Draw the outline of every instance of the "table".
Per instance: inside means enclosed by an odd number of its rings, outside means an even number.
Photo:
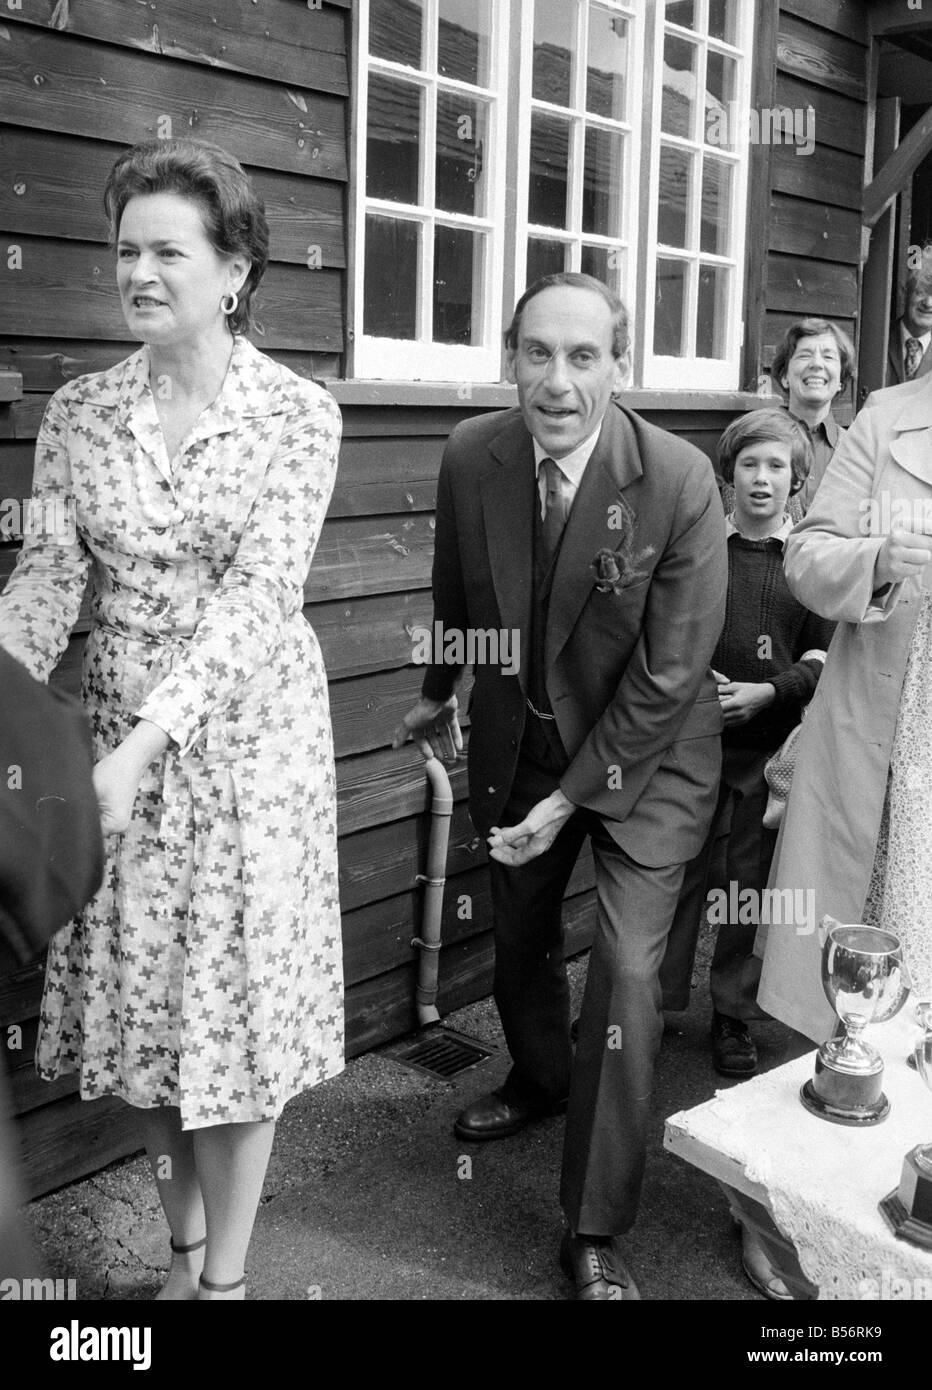
[[[668,1150],[716,1178],[724,1188],[736,1218],[754,1227],[773,1262],[796,1299],[932,1299],[932,1254],[894,1236],[876,1207],[879,1200],[898,1186],[904,1154],[918,1143],[932,1143],[932,1094],[906,1060],[921,1036],[910,1003],[893,1021],[868,1031],[868,1039],[885,1058],[884,1090],[891,1102],[891,1114],[879,1125],[860,1128],[829,1123],[809,1113],[798,1099],[800,1087],[813,1073],[815,1052],[724,1091],[705,1103],[666,1120],[664,1144]]]

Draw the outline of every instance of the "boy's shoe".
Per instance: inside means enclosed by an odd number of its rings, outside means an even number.
[[[711,1031],[714,1067],[719,1074],[731,1077],[747,1077],[756,1074],[758,1063],[757,1049],[745,1021],[713,1011]]]

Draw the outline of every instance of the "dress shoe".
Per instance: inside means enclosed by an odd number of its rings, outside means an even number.
[[[745,1021],[714,1011],[711,1029],[714,1067],[719,1074],[730,1077],[748,1077],[756,1074],[758,1063],[757,1050]]]
[[[750,1282],[767,1298],[777,1301],[793,1301],[793,1295],[777,1272],[755,1233],[746,1226],[742,1225],[742,1267]]]
[[[592,1301],[640,1301],[640,1293],[621,1255],[619,1237],[575,1236],[567,1230],[563,1235],[560,1251],[560,1262],[563,1269],[574,1280],[577,1300]]]
[[[536,1120],[565,1112],[567,1102],[563,1101],[547,1108],[533,1107],[507,1096],[503,1090],[496,1090],[478,1099],[461,1112],[454,1123],[454,1133],[460,1138],[469,1142],[482,1142],[506,1138],[516,1134]]]

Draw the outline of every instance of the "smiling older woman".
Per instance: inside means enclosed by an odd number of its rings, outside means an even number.
[[[111,854],[103,887],[82,915],[59,934],[50,950],[36,1065],[47,1079],[77,1070],[84,1099],[114,1094],[136,1107],[172,1238],[172,1266],[161,1298],[242,1298],[244,1264],[278,1115],[289,1096],[341,1070],[343,1017],[332,748],[325,675],[316,638],[302,615],[303,586],[335,481],[340,415],[329,394],[262,355],[243,336],[268,255],[268,232],[261,204],[236,160],[215,145],[171,140],[130,149],[114,165],[104,196],[118,255],[117,278],[126,323],[145,346],[114,368],[67,384],[50,401],[38,438],[34,487],[38,500],[63,499],[77,524],[67,533],[29,536],[0,603],[0,642],[44,680],[67,642],[90,575],[93,627],[85,650],[83,688],[96,743],[95,783]]]

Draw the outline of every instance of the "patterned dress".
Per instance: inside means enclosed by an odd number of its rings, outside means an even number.
[[[914,985],[916,1000],[932,1001],[932,742],[928,736],[932,723],[932,593],[925,589],[909,651],[893,744],[887,790],[863,920],[893,933],[900,939]]]
[[[90,576],[93,625],[84,656],[83,692],[99,758],[123,741],[138,716],[159,725],[174,742],[145,772],[127,832],[111,839],[105,883],[81,916],[57,935],[50,946],[37,1049],[37,1069],[47,1079],[78,1070],[84,1099],[112,1093],[139,1107],[179,1106],[184,1128],[275,1118],[288,1098],[343,1067],[342,963],[336,858],[335,783],[326,678],[316,637],[302,614],[303,586],[334,485],[341,418],[332,397],[237,338],[223,387],[169,461],[149,383],[147,348],[106,372],[77,379],[57,392],[48,407],[37,442],[33,516],[55,521],[34,527],[0,602],[0,643],[45,681],[68,638]]]

